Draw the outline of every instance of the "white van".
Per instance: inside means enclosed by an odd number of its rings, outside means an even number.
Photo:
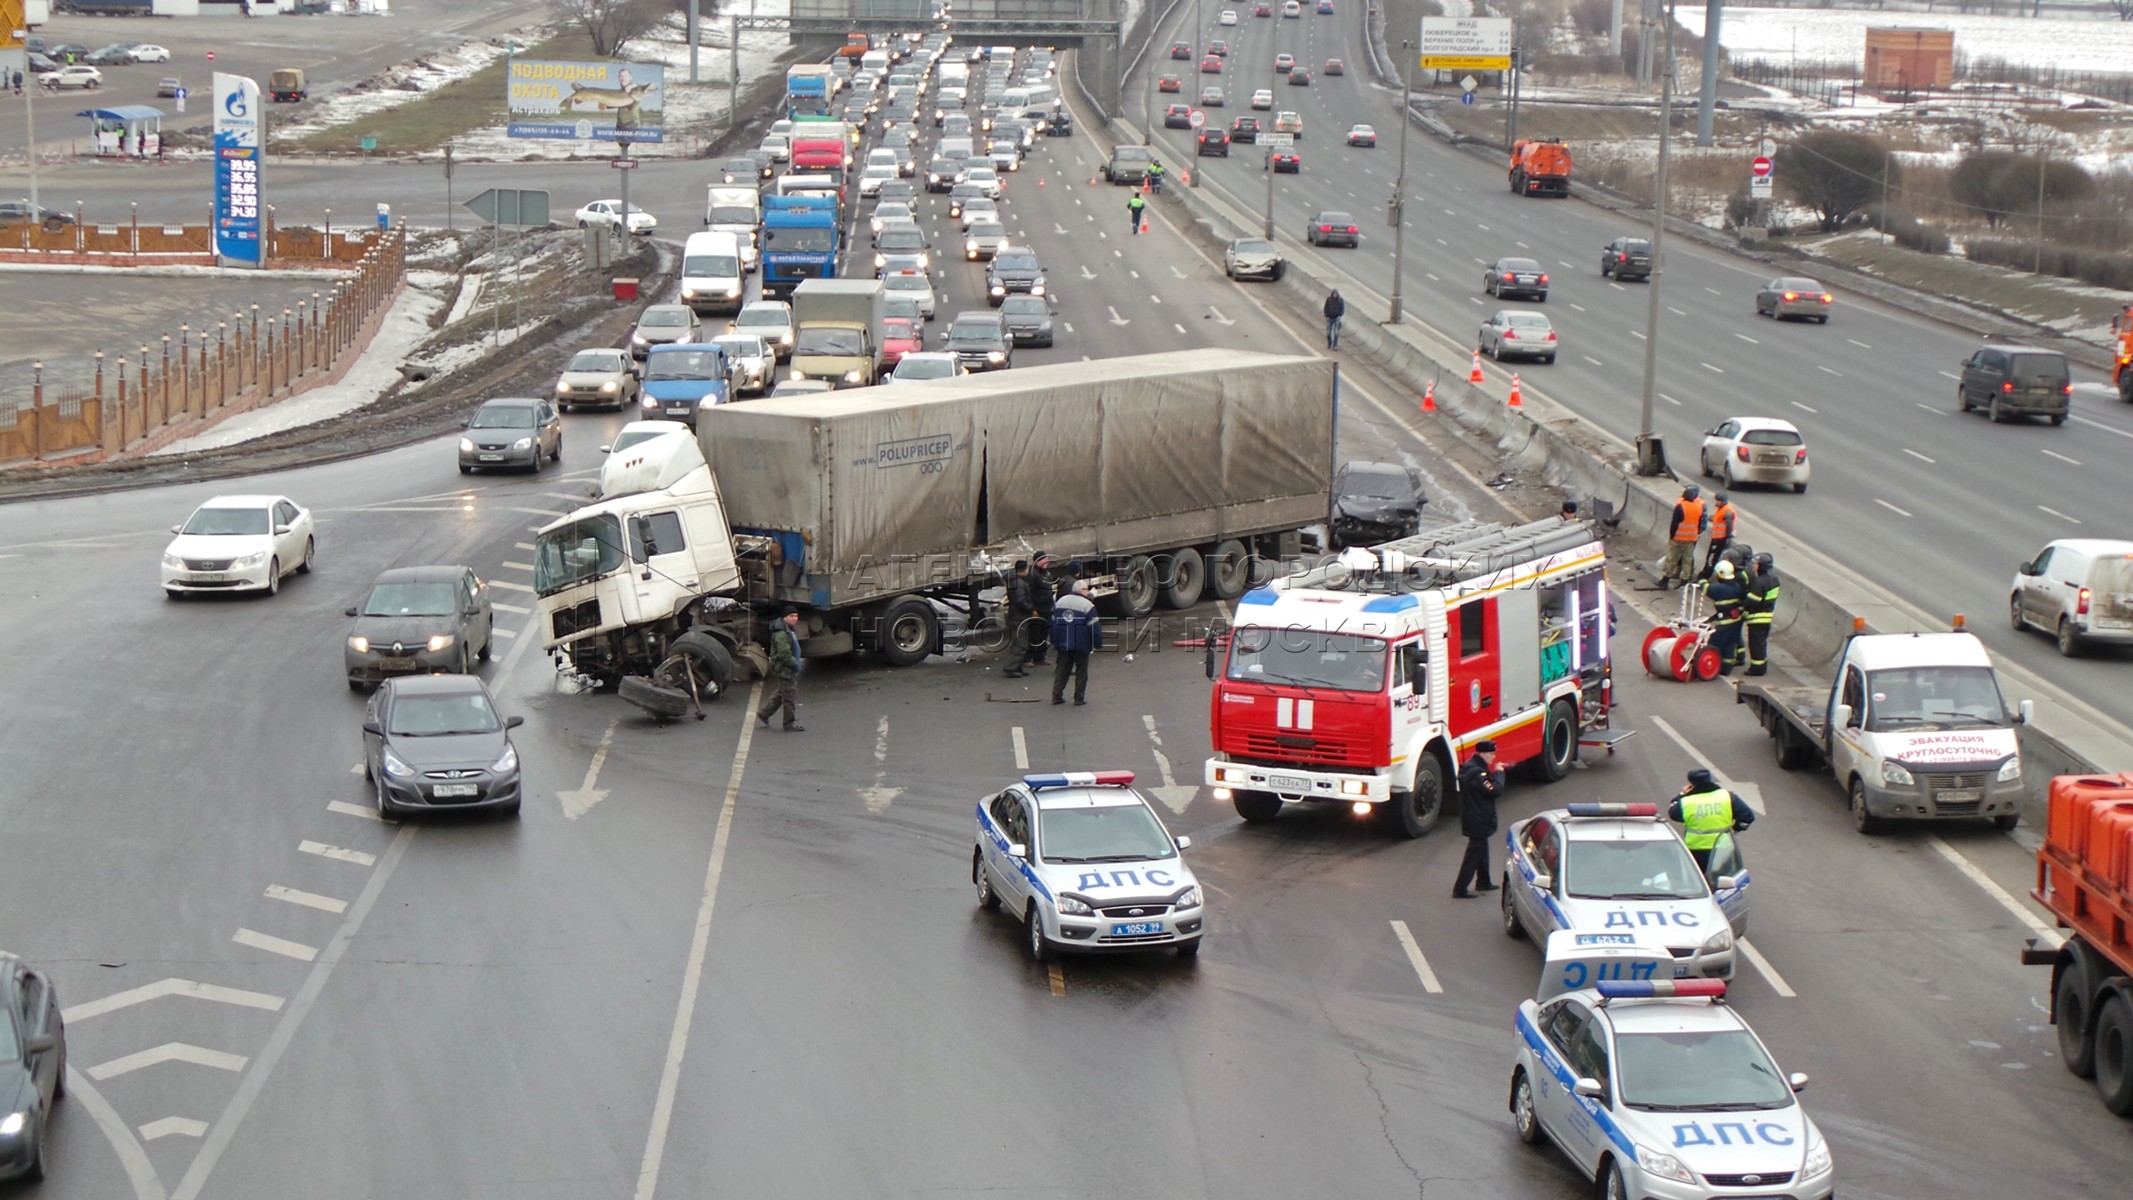
[[[690,235],[684,246],[681,273],[681,301],[697,313],[714,312],[737,313],[741,307],[744,288],[740,247],[735,235],[728,232],[709,231]]]
[[[2053,540],[2036,555],[2018,566],[2011,585],[2010,618],[2015,629],[2036,628],[2054,637],[2062,654],[2076,657],[2087,645],[2133,645],[2133,541],[2086,538]]]
[[[843,185],[835,175],[819,172],[780,175],[775,182],[776,195],[785,196],[799,196],[814,195],[831,197],[843,203]]]
[[[970,72],[967,64],[960,62],[942,62],[938,68],[938,86],[943,89],[951,88],[967,90]]]
[[[758,231],[761,224],[761,203],[759,190],[751,186],[709,185],[705,225],[709,231],[734,234],[739,245],[743,270],[752,273],[757,269],[759,262]]]
[[[868,50],[860,60],[860,71],[872,72],[878,77],[886,74],[890,65],[890,56],[886,50]]]

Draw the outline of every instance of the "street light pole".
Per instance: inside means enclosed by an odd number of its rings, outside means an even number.
[[[1402,101],[1400,111],[1398,171],[1390,209],[1390,215],[1395,237],[1392,289],[1389,303],[1388,324],[1400,324],[1404,306],[1402,288],[1404,257],[1404,206],[1406,195],[1407,134],[1410,122],[1411,77],[1415,68],[1411,62],[1414,45],[1413,41],[1402,41]]]
[[[1267,178],[1266,202],[1264,221],[1264,236],[1271,240],[1275,235],[1273,208],[1274,196],[1274,179],[1275,173],[1272,163],[1273,149],[1269,148],[1265,153],[1263,164]],[[1274,70],[1270,58],[1269,92],[1272,96],[1274,86],[1278,81],[1278,72]],[[1278,125],[1279,108],[1270,107],[1269,111],[1276,118],[1274,123]]]
[[[1663,446],[1654,429],[1654,405],[1659,343],[1662,283],[1664,276],[1663,244],[1665,227],[1673,70],[1673,8],[1670,2],[1665,12],[1666,28],[1664,58],[1660,65],[1662,90],[1652,238],[1652,273],[1649,286],[1639,429],[1636,441],[1637,471],[1643,475],[1659,475],[1665,471]]]

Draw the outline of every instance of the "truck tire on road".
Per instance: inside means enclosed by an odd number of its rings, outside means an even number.
[[[1234,793],[1232,803],[1239,817],[1248,823],[1261,823],[1275,819],[1280,813],[1283,803],[1274,793],[1241,790]]]
[[[1442,815],[1446,793],[1444,770],[1435,755],[1425,751],[1420,757],[1411,788],[1405,791],[1395,790],[1390,800],[1381,806],[1381,812],[1391,830],[1403,838],[1414,839],[1424,836],[1435,827]]]
[[[885,611],[880,626],[878,651],[886,662],[895,666],[911,666],[921,662],[932,653],[939,640],[938,617],[930,602],[917,597],[906,597],[889,605]]]
[[[1183,610],[1199,602],[1205,590],[1208,574],[1205,560],[1196,549],[1185,547],[1171,552],[1167,557],[1169,569],[1163,576],[1159,599],[1164,607],[1174,610]]]
[[[2129,1004],[2124,993],[2113,992],[2100,1006],[2095,1023],[2093,1046],[2096,1085],[2106,1108],[2118,1116],[2133,1116],[2133,1004]]]
[[[2068,1071],[2080,1078],[2094,1078],[2096,1073],[2095,1043],[2091,1036],[2093,1014],[2091,1010],[2092,994],[2086,960],[2076,954],[2061,971],[2054,987],[2053,1015],[2062,1059]]]
[[[653,682],[686,694],[693,676],[697,700],[713,701],[723,694],[734,678],[735,664],[730,650],[718,638],[706,633],[691,631],[678,636],[671,644],[672,654],[654,671]],[[688,670],[681,669],[682,660],[688,660]]]
[[[1106,615],[1116,618],[1142,618],[1154,610],[1159,592],[1154,565],[1151,559],[1143,554],[1131,558],[1123,569],[1117,572],[1118,588],[1114,594],[1103,599],[1102,606]]]
[[[662,722],[679,718],[687,714],[692,705],[690,697],[683,691],[662,686],[643,676],[627,676],[621,679],[618,691],[620,697]]]
[[[1247,590],[1250,582],[1251,564],[1249,553],[1243,543],[1236,539],[1227,539],[1214,546],[1205,560],[1209,584],[1217,600],[1233,601]]]
[[[1803,742],[1783,724],[1775,724],[1771,730],[1776,749],[1777,765],[1784,770],[1797,770],[1813,767],[1816,756],[1814,746]]]
[[[1530,761],[1530,776],[1538,781],[1550,783],[1559,781],[1567,775],[1576,759],[1578,739],[1577,717],[1569,701],[1560,699],[1550,706],[1543,724],[1543,749],[1541,755]]]

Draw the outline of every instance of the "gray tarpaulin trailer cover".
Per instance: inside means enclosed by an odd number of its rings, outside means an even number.
[[[770,535],[787,558],[780,598],[836,609],[916,588],[956,583],[984,569],[976,554],[1012,559],[1041,546],[1063,557],[1096,558],[1141,554],[1298,529],[1326,519],[1336,420],[1338,368],[1328,359],[1206,349],[1047,366],[909,385],[742,403],[705,410],[697,430],[737,533]]]

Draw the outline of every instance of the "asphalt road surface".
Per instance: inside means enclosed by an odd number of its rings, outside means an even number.
[[[1295,814],[1249,829],[1193,782],[1208,748],[1201,659],[1168,643],[1218,614],[1213,604],[1169,620],[1133,660],[1099,656],[1086,709],[1044,705],[1041,681],[1004,681],[988,655],[894,671],[860,659],[810,665],[800,735],[756,726],[737,691],[698,722],[655,727],[613,696],[577,694],[543,658],[531,627],[529,533],[584,496],[618,416],[572,415],[560,469],[540,476],[458,476],[450,439],[225,486],[168,488],[0,507],[0,635],[16,651],[0,717],[10,736],[0,815],[12,870],[0,873],[0,944],[50,968],[69,1011],[71,1077],[39,1198],[412,1197],[936,1196],[989,1189],[1023,1195],[1578,1197],[1589,1191],[1556,1154],[1520,1147],[1505,1112],[1514,1007],[1536,982],[1536,950],[1505,938],[1493,905],[1449,898],[1457,838],[1396,842],[1343,813]],[[1571,801],[1661,799],[1699,762],[1737,780],[1767,814],[1748,837],[1756,959],[1733,991],[1830,1137],[1846,1197],[2112,1195],[2133,1167],[2125,1126],[2060,1066],[2043,1010],[2046,973],[2017,965],[2033,868],[2021,846],[1981,824],[1855,836],[1822,780],[1773,771],[1767,739],[1718,689],[1651,682],[1631,665],[1618,674],[1618,721],[1639,736],[1554,787],[1513,786],[1504,821]],[[480,672],[514,715],[529,791],[521,820],[380,824],[356,768],[362,700],[341,684],[341,612],[382,568],[465,561],[499,588],[500,656]],[[1211,936],[1196,966],[1165,956],[1029,964],[1012,921],[978,910],[968,876],[975,799],[1024,770],[1130,768],[1155,787],[1213,901]],[[1235,287],[1159,217],[1146,237],[1125,233],[1124,192],[1087,186],[1091,149],[1083,139],[1042,147],[1009,187],[1008,228],[1043,253],[1059,289],[1059,347],[1016,354],[1019,365],[1210,343],[1310,353],[1316,331]],[[153,575],[166,528],[213,491],[282,491],[318,514],[318,568],[271,599],[164,600]],[[1498,515],[1494,498],[1416,436],[1409,397],[1360,369],[1343,374],[1342,454],[1408,458],[1434,468],[1433,509]],[[641,172],[666,229],[687,230],[694,187],[679,167]],[[938,319],[981,304],[979,267],[947,264]],[[1645,625],[1625,606],[1616,652],[1631,655]],[[936,199],[926,220],[939,254],[952,239]]]

